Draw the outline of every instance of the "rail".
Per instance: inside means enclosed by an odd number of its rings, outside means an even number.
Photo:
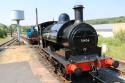
[[[115,69],[111,69],[117,72],[122,76],[125,76],[125,62],[119,61],[119,67]]]
[[[12,44],[17,41],[17,38],[12,38],[12,39],[0,45],[1,48],[7,46],[8,46]]]
[[[110,67],[109,69],[117,73],[119,76],[124,77],[125,77],[125,62],[121,61],[119,61],[119,67],[117,68]]]

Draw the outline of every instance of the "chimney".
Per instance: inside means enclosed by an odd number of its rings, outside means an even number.
[[[84,9],[83,5],[75,5],[73,9],[74,9],[75,15],[75,22],[80,23],[78,22],[83,22],[83,7]]]

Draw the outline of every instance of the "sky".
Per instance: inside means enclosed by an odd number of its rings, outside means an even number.
[[[58,20],[59,15],[62,13],[68,13],[71,19],[74,19],[74,12],[72,8],[75,6],[73,5],[80,5],[78,4],[84,5],[85,9],[84,10],[84,20],[92,19],[103,18],[114,17],[121,16],[125,16],[125,0],[1,0],[0,5],[0,23],[6,24],[7,25],[11,25],[9,24],[15,23],[15,22],[11,20],[11,11],[14,10],[24,10],[25,19],[19,23],[21,24],[19,25],[35,25],[35,8],[38,8],[38,15],[39,23],[41,23],[49,20],[50,21],[54,19],[54,20]]]

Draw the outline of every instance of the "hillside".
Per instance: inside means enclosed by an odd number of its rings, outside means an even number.
[[[119,16],[121,17],[116,17],[108,18],[98,19],[86,20],[87,23],[92,24],[104,24],[117,23],[121,23],[125,22],[125,16]]]

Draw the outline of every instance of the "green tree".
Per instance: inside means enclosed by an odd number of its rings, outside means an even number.
[[[2,24],[0,24],[0,38],[2,38],[7,37],[8,29],[8,27],[6,25]]]

